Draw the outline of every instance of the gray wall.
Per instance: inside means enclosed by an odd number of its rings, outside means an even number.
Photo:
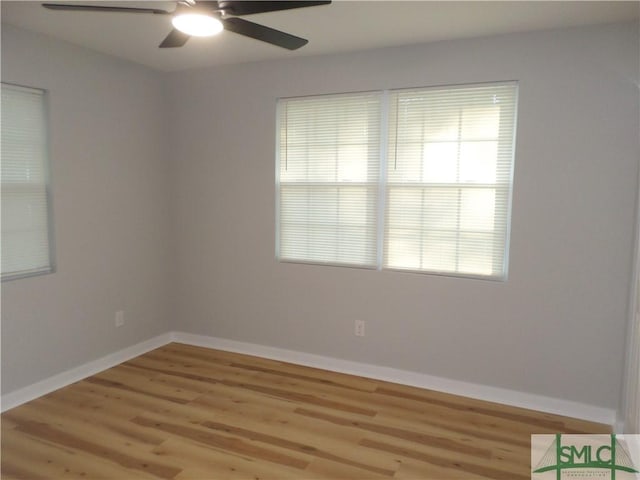
[[[566,399],[609,408],[618,408],[630,277],[638,162],[638,32],[634,24],[513,35],[339,55],[221,67],[173,74],[168,77],[177,136],[173,140],[174,230],[177,235],[177,272],[173,329],[320,354]],[[336,92],[514,79],[520,81],[520,93],[509,280],[503,283],[412,274],[278,263],[274,257],[274,172],[275,104],[278,97]],[[363,339],[353,335],[353,319],[367,320],[367,335]]]
[[[169,278],[168,157],[166,153],[166,123],[162,79],[154,71],[2,25],[2,81],[48,89],[49,93],[54,222],[58,271],[54,274],[2,283],[2,392],[6,393],[167,331],[169,315]],[[124,309],[126,325],[118,329],[114,329],[114,313]]]
[[[170,329],[304,351],[614,408],[618,408],[631,267],[634,209],[638,164],[638,27],[620,25],[535,33],[206,69],[165,75],[8,27],[2,31],[2,79],[50,89],[55,222],[58,273],[2,284],[2,389],[6,393]],[[274,257],[274,126],[276,98],[283,96],[511,79],[521,81],[509,281],[502,283],[412,274],[278,263]],[[353,319],[367,320],[367,336],[353,336]],[[118,330],[113,327],[114,311],[125,309],[127,324]]]

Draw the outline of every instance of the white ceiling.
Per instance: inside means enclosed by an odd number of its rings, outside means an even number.
[[[336,0],[330,5],[252,15],[244,18],[309,39],[309,44],[293,52],[229,32],[207,38],[191,38],[183,48],[159,49],[158,45],[171,29],[170,16],[137,14],[51,11],[42,7],[38,1],[1,1],[2,22],[39,32],[102,52],[126,59],[163,71],[173,71],[215,65],[324,54],[480,36],[622,21],[638,21],[640,9],[639,1],[520,1],[506,2],[465,1],[364,1]],[[171,1],[144,1],[96,2],[91,0],[77,3],[104,5],[133,6],[174,10],[176,3]],[[73,3],[61,0],[57,3]]]

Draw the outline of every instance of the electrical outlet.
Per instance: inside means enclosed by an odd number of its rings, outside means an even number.
[[[355,320],[355,332],[354,332],[356,336],[365,336],[365,321],[363,320]]]
[[[115,314],[115,327],[119,327],[123,326],[125,322],[124,319],[124,312],[122,311],[117,311]]]

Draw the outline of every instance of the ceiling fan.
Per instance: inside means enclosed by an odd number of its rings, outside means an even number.
[[[43,7],[54,10],[74,11],[109,12],[168,15],[172,17],[173,29],[161,43],[159,48],[171,48],[183,46],[191,36],[207,36],[216,34],[223,30],[229,31],[291,50],[297,49],[307,44],[308,40],[240,18],[240,16],[321,5],[330,4],[331,0],[309,1],[296,1],[292,0],[276,1],[260,0],[256,1],[234,0],[219,0],[215,1],[197,0],[178,0],[175,11],[166,11],[162,9],[72,4],[42,3]]]

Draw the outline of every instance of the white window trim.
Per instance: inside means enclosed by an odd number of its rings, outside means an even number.
[[[43,167],[46,204],[47,226],[48,252],[48,266],[2,274],[0,276],[0,280],[2,283],[15,280],[54,273],[57,271],[55,240],[54,229],[51,172],[51,159],[50,155],[51,147],[51,141],[49,125],[49,95],[48,91],[40,88],[16,84],[9,82],[1,82],[3,86],[10,88],[14,90],[32,93],[36,92],[42,96],[43,100],[43,112],[45,127],[44,133],[45,137],[44,145],[45,151],[45,157]]]
[[[517,80],[478,82],[469,84],[437,85],[425,87],[413,87],[397,89],[388,89],[376,91],[381,95],[381,117],[380,148],[377,207],[376,214],[377,223],[376,248],[376,266],[304,260],[281,259],[280,250],[280,146],[280,111],[284,102],[298,98],[320,97],[324,95],[318,95],[294,97],[283,97],[278,100],[276,108],[276,140],[275,211],[276,215],[275,230],[275,250],[276,260],[281,263],[330,266],[413,274],[481,280],[502,283],[508,281],[511,238],[512,204],[514,178],[519,96],[519,83]],[[507,85],[515,86],[514,101],[514,115],[512,135],[511,165],[508,182],[506,206],[505,241],[503,256],[503,275],[487,275],[446,271],[402,268],[384,266],[384,251],[387,184],[389,129],[390,98],[391,93],[415,90],[434,90],[479,87],[484,86],[504,86]],[[338,94],[326,94],[334,96],[362,93],[374,93],[370,91],[361,91],[357,92],[345,92]]]

